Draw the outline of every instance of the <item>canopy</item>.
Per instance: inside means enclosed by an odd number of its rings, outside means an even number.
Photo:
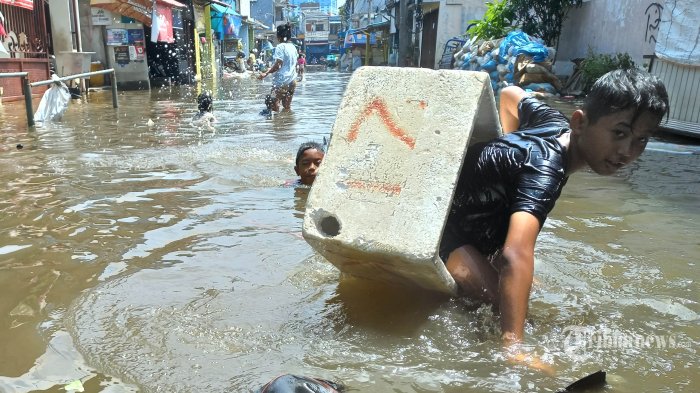
[[[0,4],[6,4],[23,8],[30,10],[33,10],[33,0],[0,0]]]
[[[240,30],[242,23],[241,15],[235,11],[235,7],[233,5],[223,6],[213,3],[211,5],[211,13],[213,28],[217,31],[219,31],[222,36],[233,36],[238,38],[240,34]]]
[[[211,3],[213,4],[210,4],[212,11],[213,14],[217,13],[220,14],[225,14],[239,16],[240,18],[240,14],[235,11],[235,7],[233,5],[229,6],[223,6],[216,3]]]
[[[100,8],[135,19],[147,26],[151,26],[152,1],[148,0],[91,0],[90,3],[91,6]],[[186,5],[174,0],[156,0],[159,4],[173,7],[184,8]]]

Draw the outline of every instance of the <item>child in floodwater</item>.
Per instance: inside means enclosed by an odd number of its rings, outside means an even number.
[[[279,103],[281,102],[284,110],[287,111],[291,110],[291,104],[296,86],[297,71],[296,70],[298,54],[296,47],[291,42],[291,25],[289,23],[277,26],[277,38],[279,43],[275,49],[273,56],[274,63],[270,69],[260,74],[259,79],[263,79],[268,75],[274,73],[271,94],[267,96],[265,102],[267,107],[262,114],[269,115],[273,112],[280,112]]]
[[[507,346],[522,341],[533,277],[535,242],[546,218],[571,174],[586,167],[601,175],[610,175],[639,157],[669,109],[668,95],[663,84],[657,77],[639,70],[615,70],[598,79],[585,99],[582,108],[573,112],[570,121],[559,112],[531,97],[518,87],[509,87],[502,90],[500,97],[500,119],[505,135],[492,141],[476,145],[469,150],[456,189],[440,247],[440,255],[464,295],[493,304],[500,312],[501,335]],[[512,351],[512,359],[525,362],[537,368],[547,368],[536,359]]]
[[[288,181],[284,184],[290,186],[295,186],[302,185],[311,186],[315,179],[322,161],[325,155],[324,147],[320,144],[315,142],[306,142],[301,144],[297,151],[294,168],[295,172],[299,177],[299,179]]]
[[[213,98],[210,92],[206,91],[198,95],[197,101],[199,112],[193,116],[192,120],[192,124],[196,126],[203,125],[211,126],[211,125],[215,120],[213,113]]]
[[[304,77],[305,68],[306,62],[305,58],[305,54],[303,52],[301,53],[300,53],[297,61],[297,65],[298,81],[302,81]]]

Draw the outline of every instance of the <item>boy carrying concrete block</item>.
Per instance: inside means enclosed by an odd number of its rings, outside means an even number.
[[[493,304],[501,312],[500,326],[504,343],[508,348],[522,340],[534,270],[535,243],[543,224],[571,174],[586,167],[601,175],[610,175],[639,157],[669,109],[668,95],[662,82],[651,74],[636,70],[617,70],[604,75],[595,83],[582,108],[573,112],[570,121],[559,112],[531,97],[518,87],[504,88],[500,98],[500,121],[505,135],[486,141],[470,141],[469,134],[486,135],[484,127],[499,128],[490,119],[493,96],[473,85],[467,88],[474,95],[463,101],[479,102],[476,108],[455,99],[457,109],[462,109],[466,140],[443,140],[443,134],[451,134],[450,123],[456,119],[416,115],[404,123],[401,116],[385,126],[393,136],[416,150],[410,154],[389,154],[382,147],[386,140],[371,140],[368,127],[357,131],[353,122],[348,133],[342,116],[344,100],[334,130],[334,136],[322,169],[310,194],[304,225],[304,237],[320,252],[343,271],[371,278],[383,278],[393,274],[421,286],[446,292],[453,288],[461,295]],[[428,108],[433,101],[431,94],[441,78],[460,78],[464,75],[433,74],[433,82],[414,77],[414,84],[424,88]],[[549,367],[535,358],[523,356],[516,347],[511,358],[545,370]],[[363,163],[386,154],[391,165],[379,170]],[[459,163],[444,158],[457,152],[457,142],[468,153]],[[442,194],[411,187],[413,176]],[[370,139],[358,152],[348,145],[362,135]],[[435,257],[430,259],[435,231],[441,234]],[[403,162],[422,157],[410,165],[418,170],[403,172]],[[463,169],[454,176],[442,165],[458,165]],[[379,113],[402,115],[400,103],[397,108]],[[343,163],[343,154],[354,154],[354,162]],[[332,203],[322,203],[320,196],[338,198]],[[435,170],[433,178],[421,171],[423,167]],[[442,267],[447,267],[448,280],[442,274]],[[355,224],[354,219],[359,217],[365,226]],[[443,216],[445,199],[450,201]],[[373,94],[372,88],[365,84],[364,89]],[[373,215],[362,215],[368,208]],[[387,78],[400,85],[401,80]],[[334,160],[340,154],[340,165]]]

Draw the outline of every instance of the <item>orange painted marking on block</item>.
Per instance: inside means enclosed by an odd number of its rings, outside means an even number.
[[[427,102],[423,100],[422,99],[419,103],[419,108],[421,109],[425,109],[427,106]]]
[[[385,102],[379,98],[374,98],[365,108],[351,126],[348,136],[348,140],[351,142],[355,141],[358,135],[360,125],[365,122],[372,113],[376,112],[379,117],[387,128],[391,134],[406,144],[412,150],[415,146],[415,138],[408,136],[406,132],[396,124],[397,123],[393,120]]]
[[[346,183],[348,187],[358,189],[372,191],[376,192],[380,192],[391,195],[398,195],[402,190],[402,186],[399,184],[391,184],[387,183],[371,182],[360,180],[351,180]]]

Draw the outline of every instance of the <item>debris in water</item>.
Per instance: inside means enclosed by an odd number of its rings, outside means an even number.
[[[68,392],[84,392],[84,388],[82,384],[81,380],[75,380],[70,383],[64,386],[64,389]]]
[[[603,387],[606,383],[606,372],[601,370],[584,377],[567,386],[564,390],[561,390],[557,393],[573,392]]]
[[[149,128],[154,126],[155,124],[152,119],[148,118],[150,119],[148,120],[147,124]]]

